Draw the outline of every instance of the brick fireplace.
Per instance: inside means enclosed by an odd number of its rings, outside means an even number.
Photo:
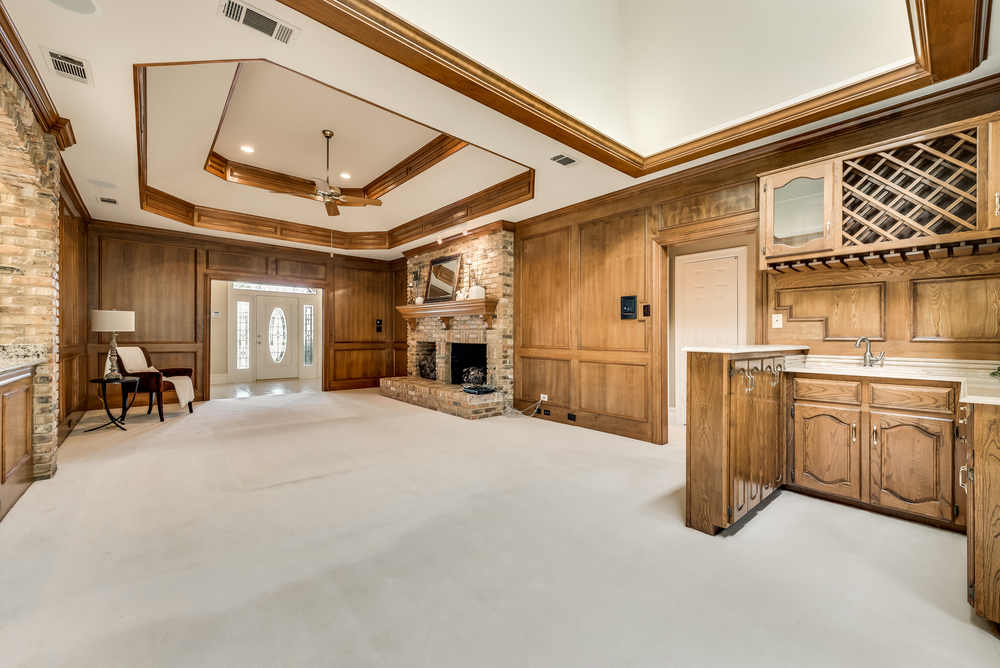
[[[381,394],[385,396],[469,419],[499,415],[503,404],[499,394],[474,395],[462,392],[462,379],[453,372],[453,358],[458,350],[459,366],[466,364],[464,356],[474,354],[477,366],[485,365],[487,382],[511,398],[513,390],[513,229],[505,226],[485,235],[456,241],[407,258],[408,302],[412,304],[427,275],[430,262],[435,258],[455,254],[463,255],[458,287],[469,287],[471,277],[478,274],[487,298],[499,300],[491,330],[480,317],[462,316],[452,318],[447,329],[438,318],[418,318],[415,327],[409,326],[407,336],[407,376],[381,379]],[[434,379],[428,378],[427,368],[434,366]],[[433,356],[433,365],[428,363],[428,356]]]

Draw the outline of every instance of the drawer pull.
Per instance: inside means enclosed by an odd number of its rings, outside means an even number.
[[[877,425],[873,425],[873,445],[878,445],[878,427]]]
[[[777,364],[772,371],[774,378],[771,383],[771,387],[774,387],[778,385],[780,381],[780,374],[783,368],[781,364]]]
[[[852,441],[855,442],[857,441],[857,437],[856,422],[852,422]]]
[[[967,483],[962,482],[962,474],[966,472],[966,480],[967,478],[967,469],[968,471],[967,465],[963,465],[959,470],[959,483],[960,487],[968,494],[968,488]]]

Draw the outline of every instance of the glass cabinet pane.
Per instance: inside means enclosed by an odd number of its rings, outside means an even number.
[[[816,179],[801,177],[773,190],[773,244],[791,247],[800,247],[814,240],[824,237],[825,229],[824,178]]]

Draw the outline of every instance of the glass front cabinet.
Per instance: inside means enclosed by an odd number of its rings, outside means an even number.
[[[761,177],[761,198],[764,228],[764,253],[768,258],[834,249],[840,237],[840,218],[835,194],[839,189],[835,187],[840,164],[832,161],[788,170]]]

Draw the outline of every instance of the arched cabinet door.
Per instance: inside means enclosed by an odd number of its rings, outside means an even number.
[[[884,506],[949,521],[953,520],[954,496],[953,481],[954,453],[953,420],[871,412],[870,469],[871,475],[870,502]]]
[[[795,485],[857,500],[861,500],[861,447],[863,436],[862,414],[860,410],[840,409],[795,403]]]

